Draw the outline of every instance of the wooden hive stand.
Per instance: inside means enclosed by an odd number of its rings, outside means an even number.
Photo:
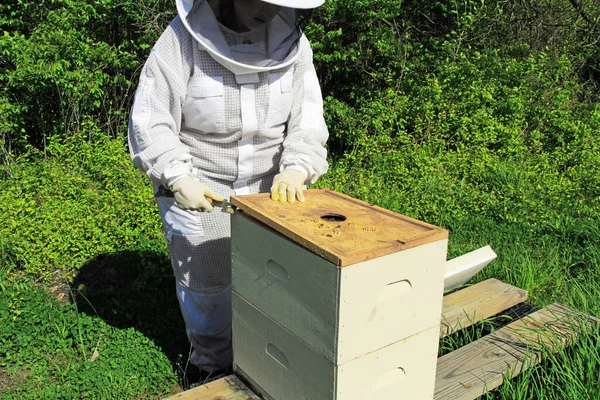
[[[520,318],[498,330],[438,358],[437,365],[434,400],[470,400],[475,399],[500,386],[505,378],[512,378],[540,362],[545,351],[550,350],[555,352],[572,341],[581,325],[587,323],[597,323],[596,319],[568,308],[557,302]],[[489,279],[444,296],[440,338],[478,323],[525,302],[529,296],[526,291],[495,279]],[[256,400],[261,399],[235,375],[231,375],[167,398],[169,400]]]

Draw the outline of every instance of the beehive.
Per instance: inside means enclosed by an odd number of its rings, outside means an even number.
[[[232,204],[238,208],[232,217],[233,327],[234,361],[236,370],[268,399],[377,399],[404,398],[414,400],[432,398],[433,394],[448,234],[445,230],[360,201],[333,191],[321,189],[305,191],[305,203],[281,204],[270,200],[268,194],[232,197]]]

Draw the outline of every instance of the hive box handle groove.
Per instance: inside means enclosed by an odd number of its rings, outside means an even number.
[[[270,356],[277,362],[284,367],[284,368],[289,369],[289,363],[287,358],[285,354],[275,346],[273,344],[269,343],[266,348],[266,353]]]
[[[266,267],[266,271],[275,277],[285,282],[289,282],[289,275],[287,271],[283,266],[272,260],[268,260]]]

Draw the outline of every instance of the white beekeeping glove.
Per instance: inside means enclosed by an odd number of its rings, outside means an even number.
[[[305,198],[302,189],[306,178],[305,174],[299,171],[291,169],[288,169],[276,175],[275,175],[271,189],[271,199],[275,201],[294,203],[297,200],[304,203]]]
[[[171,189],[174,195],[174,199],[180,207],[185,210],[198,210],[210,212],[214,209],[211,204],[213,199],[214,201],[221,202],[225,201],[223,197],[215,193],[206,185],[201,183],[191,176],[187,175],[178,179],[171,185]]]

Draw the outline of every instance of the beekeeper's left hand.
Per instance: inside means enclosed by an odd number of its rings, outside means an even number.
[[[302,190],[306,177],[302,172],[292,169],[288,169],[278,174],[274,177],[272,186],[270,190],[271,194],[271,199],[275,201],[294,203],[297,200],[304,203],[305,198]]]

